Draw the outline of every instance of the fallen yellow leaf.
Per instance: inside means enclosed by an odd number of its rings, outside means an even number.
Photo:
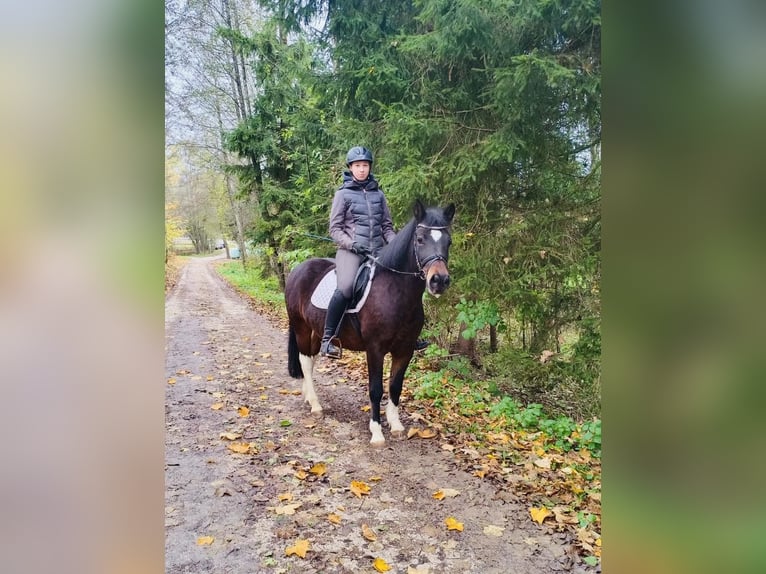
[[[285,553],[286,556],[290,556],[294,554],[301,558],[305,558],[306,553],[309,549],[309,540],[302,540],[298,539],[294,545],[286,548]]]
[[[320,476],[326,473],[326,465],[323,463],[316,463],[316,464],[312,466],[309,470],[309,472],[318,476]]]
[[[168,384],[173,385],[176,383],[176,379],[174,378],[169,378],[167,382]]]
[[[428,428],[418,432],[419,437],[422,438],[426,439],[435,437],[437,434],[435,430],[431,429]]]
[[[236,432],[225,432],[220,434],[220,438],[225,439],[231,441],[233,441],[242,437],[242,433]]]
[[[480,478],[484,478],[486,474],[486,469],[482,469],[480,470],[475,470],[472,474]]]
[[[350,484],[350,489],[353,494],[359,498],[361,498],[363,494],[370,494],[370,486],[363,482],[359,481],[352,481],[351,486]]]
[[[197,538],[197,545],[210,545],[215,540],[214,537],[210,536],[202,536]]]
[[[292,501],[293,497],[292,493],[288,492],[286,493],[278,494],[278,498],[279,502],[288,501]]]
[[[409,429],[407,433],[407,438],[409,439],[416,435],[420,432],[420,429],[418,429],[414,427],[413,427]]]
[[[529,511],[532,519],[540,524],[542,524],[546,517],[552,515],[551,511],[544,507],[537,508],[533,507],[529,509]]]
[[[445,521],[448,530],[456,530],[462,532],[463,530],[463,523],[459,522],[453,517],[448,517]]]
[[[445,489],[441,489],[436,492],[432,495],[434,499],[441,500],[447,497],[454,497],[461,493],[458,490],[446,488]]]
[[[390,567],[384,559],[378,557],[374,560],[373,565],[374,569],[379,572],[385,572],[390,570]]]
[[[234,452],[242,454],[248,454],[251,450],[251,443],[232,443],[227,445],[228,449]]]
[[[304,480],[308,475],[304,470],[299,470],[294,473],[294,476],[300,480]]]
[[[376,541],[377,537],[375,533],[372,530],[367,524],[362,524],[362,534],[364,538],[372,542]]]
[[[327,518],[331,523],[336,524],[341,524],[341,518],[338,514],[330,513]]]
[[[382,477],[378,476],[373,476],[372,478],[371,476],[369,480],[373,482],[380,482],[382,479]]]
[[[220,402],[212,405],[211,404],[211,409],[214,410],[219,410],[224,407],[224,403]]]
[[[361,410],[364,412],[369,412],[371,408],[370,405],[365,405],[361,407]]]
[[[240,407],[239,407],[237,411],[240,416],[243,417],[249,416],[248,415],[250,411],[248,407],[244,406]]]

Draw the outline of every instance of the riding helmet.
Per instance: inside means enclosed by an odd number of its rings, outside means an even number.
[[[348,167],[352,162],[359,161],[368,161],[372,165],[373,157],[371,151],[364,147],[360,146],[355,146],[348,151],[346,161]]]

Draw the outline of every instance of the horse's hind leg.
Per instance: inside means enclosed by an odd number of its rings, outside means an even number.
[[[319,418],[323,416],[323,411],[320,405],[314,388],[313,379],[313,375],[314,357],[305,355],[301,353],[299,357],[304,376],[302,389],[304,400],[310,404],[312,416]]]
[[[391,374],[389,382],[389,399],[386,406],[386,417],[391,429],[392,436],[396,438],[403,438],[405,429],[399,418],[399,405],[405,373],[411,359],[412,353],[407,354],[409,355],[392,357]]]

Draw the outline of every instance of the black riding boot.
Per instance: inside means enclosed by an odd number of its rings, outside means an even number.
[[[324,332],[320,348],[320,355],[336,359],[341,357],[341,348],[333,344],[332,340],[336,335],[339,325],[347,306],[347,300],[340,291],[336,289],[328,305],[325,324]]]

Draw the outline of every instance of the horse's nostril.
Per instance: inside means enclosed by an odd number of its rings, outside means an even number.
[[[444,280],[444,284],[445,286],[449,286],[450,284],[450,277],[451,276],[447,275]]]

